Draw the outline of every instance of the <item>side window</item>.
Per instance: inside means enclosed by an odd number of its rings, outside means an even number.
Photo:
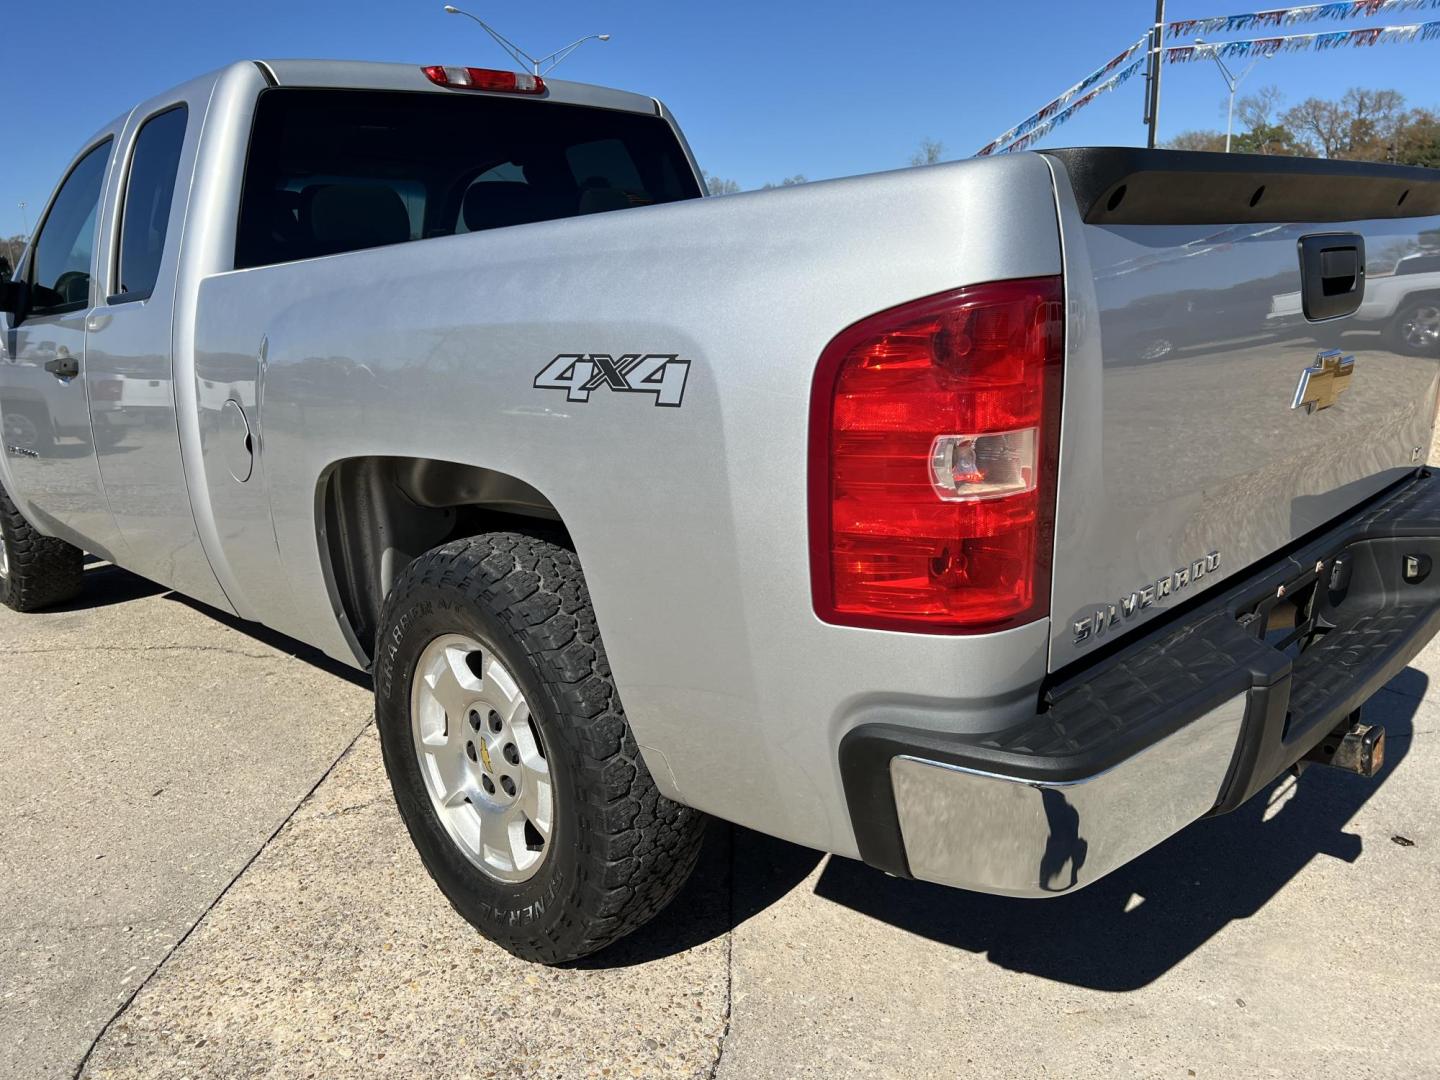
[[[108,139],[80,159],[63,183],[48,212],[38,234],[28,280],[31,286],[31,302],[27,318],[83,309],[89,302],[90,278],[99,200],[112,145]]]
[[[163,254],[180,158],[183,147],[188,113],[182,104],[150,118],[141,127],[135,142],[121,218],[117,295],[111,298],[112,303],[139,300],[151,295],[156,283]]]

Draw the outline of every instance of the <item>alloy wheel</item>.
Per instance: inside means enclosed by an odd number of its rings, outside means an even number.
[[[513,675],[489,645],[467,635],[453,634],[436,638],[422,652],[411,681],[411,738],[432,807],[449,836],[469,861],[496,880],[513,884],[528,880],[541,868],[549,848],[555,817],[554,787],[539,726]]]

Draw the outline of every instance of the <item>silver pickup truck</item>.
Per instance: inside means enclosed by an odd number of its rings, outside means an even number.
[[[86,142],[52,198],[13,281],[1,284],[0,598],[22,612],[73,600],[82,588],[84,551],[372,672],[383,752],[402,818],[434,880],[464,917],[517,955],[557,963],[597,950],[645,922],[674,896],[695,863],[706,814],[915,878],[1014,896],[1056,896],[1092,882],[1203,816],[1233,809],[1286,771],[1319,762],[1373,775],[1383,761],[1383,733],[1358,710],[1440,626],[1440,481],[1424,468],[1440,387],[1440,354],[1347,322],[1365,299],[1367,269],[1440,247],[1440,178],[1427,170],[1116,148],[1027,153],[712,199],[669,111],[651,97],[474,68],[281,61],[236,64],[138,105]],[[1301,318],[1271,319],[1275,298],[1295,293]]]

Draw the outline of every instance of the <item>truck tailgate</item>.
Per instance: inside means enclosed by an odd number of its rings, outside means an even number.
[[[1051,671],[1094,652],[1324,525],[1407,474],[1428,454],[1436,402],[1440,347],[1413,325],[1431,275],[1415,274],[1413,290],[1395,273],[1402,259],[1440,246],[1440,181],[1428,170],[1317,161],[1133,150],[1076,150],[1048,155],[1056,172],[1067,285],[1067,357],[1052,594]],[[1309,319],[1299,298],[1309,281],[1314,315],[1333,301],[1353,314]],[[1356,250],[1355,296],[1345,296],[1341,265]],[[1378,296],[1384,286],[1396,302],[1361,307],[1365,289]]]

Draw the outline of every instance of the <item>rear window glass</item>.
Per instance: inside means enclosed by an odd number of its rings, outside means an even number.
[[[701,193],[672,131],[660,117],[549,102],[475,95],[283,88],[263,92],[257,107],[237,232],[236,267],[245,268],[402,242],[698,197]]]

